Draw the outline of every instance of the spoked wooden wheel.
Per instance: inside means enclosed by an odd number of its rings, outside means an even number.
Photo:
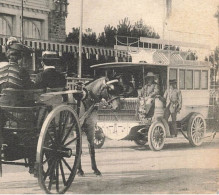
[[[37,155],[36,162],[38,166],[38,181],[41,188],[47,193],[65,193],[70,186],[74,179],[80,159],[81,151],[81,130],[77,115],[74,110],[70,107],[66,105],[60,105],[50,112],[43,124],[39,138],[38,142],[37,151]]]
[[[166,133],[166,132],[165,128],[162,122],[158,121],[157,121],[153,123],[152,124],[149,129],[148,134],[148,140],[149,146],[151,150],[158,151],[162,149],[165,143]]]
[[[0,177],[2,177],[2,153],[1,149],[2,145],[1,144],[1,140],[0,142]]]
[[[205,136],[206,129],[206,125],[205,120],[202,115],[198,113],[194,113],[191,117],[189,121],[187,132],[188,133],[188,137],[189,141],[192,146],[200,146],[202,144],[204,136]]]
[[[95,148],[101,148],[103,145],[105,141],[105,136],[101,127],[97,126],[95,128],[94,143]]]

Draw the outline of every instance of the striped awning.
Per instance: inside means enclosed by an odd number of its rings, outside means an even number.
[[[168,65],[169,64],[169,60],[168,59],[165,55],[164,53],[156,51],[153,56],[154,63],[157,64],[163,64]]]
[[[66,53],[78,53],[79,51],[79,46],[76,44],[59,43],[46,41],[36,40],[25,40],[25,45],[26,45],[33,48],[34,49],[45,51],[47,50],[50,51],[56,51]],[[117,51],[113,49],[109,48],[100,47],[90,46],[82,46],[82,52],[86,54],[86,53],[96,55],[101,55],[115,57],[125,57],[127,56],[127,52],[123,51]],[[5,52],[5,47],[7,40],[7,38],[5,37],[0,37],[0,50],[1,52]]]
[[[129,53],[130,54],[132,58],[132,62],[136,63],[143,62],[151,64],[158,64],[167,65],[169,64],[169,60],[168,59],[165,55],[165,54],[157,50],[146,49],[144,50],[139,50],[139,52]]]
[[[183,60],[183,59],[181,55],[177,53],[173,53],[170,57],[171,62],[174,63],[181,62],[182,64]]]

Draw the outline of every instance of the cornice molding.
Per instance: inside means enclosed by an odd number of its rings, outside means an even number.
[[[24,11],[32,12],[36,13],[49,14],[50,11],[47,11],[34,8],[26,7],[24,7]],[[13,9],[21,10],[21,6],[13,5],[5,3],[0,2],[0,7],[5,7]]]

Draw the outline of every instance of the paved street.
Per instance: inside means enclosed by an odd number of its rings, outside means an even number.
[[[181,136],[176,139],[169,139],[163,150],[159,152],[150,151],[148,145],[142,147],[136,146],[134,142],[124,141],[106,140],[102,149],[96,150],[96,157],[99,170],[102,172],[103,177],[97,177],[92,173],[86,140],[83,141],[83,148],[82,165],[86,175],[85,177],[77,177],[67,193],[93,193],[168,193],[217,193],[219,190],[219,133],[210,145],[210,138],[207,138],[205,143],[201,147],[195,148],[191,147],[185,139]],[[27,168],[11,166],[3,166],[3,178],[0,179],[0,193],[43,193],[37,183],[37,179],[30,175]]]

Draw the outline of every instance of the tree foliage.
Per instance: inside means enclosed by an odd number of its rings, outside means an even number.
[[[117,29],[114,27],[110,25],[104,27],[104,32],[100,33],[98,39],[98,45],[106,47],[113,47],[115,44],[115,36],[117,32]]]
[[[66,39],[66,42],[73,43],[77,43],[78,45],[79,41],[79,34],[80,28],[72,28],[72,32],[69,33]]]
[[[131,35],[132,27],[131,23],[127,17],[119,21],[119,24],[117,26],[117,35],[124,36],[129,36]]]
[[[82,39],[82,43],[86,45],[96,45],[97,43],[97,37],[95,32],[94,31],[93,33],[91,29],[86,29],[86,33],[83,33]],[[79,38],[80,28],[72,28],[72,32],[68,34],[67,39],[66,37],[66,42],[68,42],[78,44],[79,42]]]
[[[133,26],[130,21],[126,16],[124,19],[120,20],[118,25],[116,27],[109,25],[104,26],[104,31],[100,33],[98,37],[96,35],[90,28],[86,29],[86,33],[83,33],[83,37],[82,38],[83,44],[88,45],[95,45],[107,47],[113,47],[116,43],[115,36],[118,35],[118,36],[133,37],[139,38],[139,37],[160,38],[159,34],[155,32],[153,28],[149,26],[144,24],[143,20],[141,19],[137,21],[136,21]],[[73,28],[71,33],[67,36],[66,42],[76,43],[77,45],[79,42],[79,38],[78,40],[80,28]]]

